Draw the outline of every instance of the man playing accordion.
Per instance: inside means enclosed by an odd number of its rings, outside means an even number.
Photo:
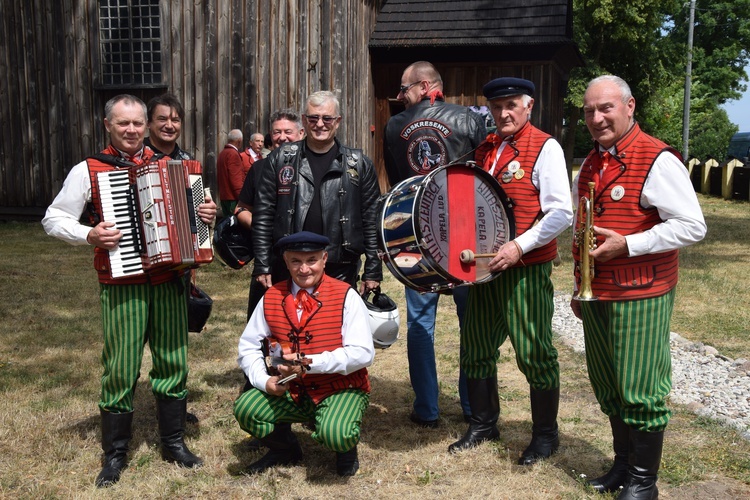
[[[100,284],[100,303],[103,328],[102,362],[104,370],[99,404],[102,428],[103,468],[96,480],[97,487],[106,487],[118,481],[122,470],[126,467],[128,446],[132,431],[134,390],[138,379],[145,342],[149,343],[154,364],[149,374],[154,395],[156,399],[163,458],[189,468],[202,466],[202,460],[189,451],[183,440],[186,412],[187,349],[188,337],[186,294],[181,271],[163,267],[153,271],[113,278],[110,269],[109,251],[120,246],[123,233],[113,222],[92,220],[91,226],[79,223],[83,213],[100,203],[97,189],[92,190],[92,180],[97,172],[113,170],[113,162],[127,169],[150,163],[155,152],[143,144],[147,121],[146,105],[133,95],[119,95],[106,102],[104,124],[110,136],[110,144],[97,159],[89,158],[73,167],[54,201],[48,208],[42,223],[47,233],[74,245],[90,244],[96,248],[94,261]],[[207,195],[197,209],[197,216],[208,225],[215,219],[216,205]]]

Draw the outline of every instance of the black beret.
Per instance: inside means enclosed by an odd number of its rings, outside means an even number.
[[[280,238],[274,246],[274,248],[281,253],[288,250],[293,251],[304,251],[302,252],[324,250],[331,243],[328,237],[307,231],[302,231]]]
[[[483,94],[489,101],[497,98],[525,94],[533,97],[535,86],[531,81],[523,79],[510,77],[503,77],[492,80],[483,86]]]

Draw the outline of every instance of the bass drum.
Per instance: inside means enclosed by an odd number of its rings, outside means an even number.
[[[405,285],[420,292],[442,292],[458,286],[490,281],[497,275],[489,271],[487,258],[481,258],[469,263],[462,263],[460,257],[461,251],[470,250],[476,254],[496,253],[501,246],[515,237],[515,226],[512,213],[508,207],[506,195],[497,181],[489,174],[472,163],[445,165],[424,176],[413,177],[400,182],[386,195],[379,221],[379,240],[381,257],[394,276]]]

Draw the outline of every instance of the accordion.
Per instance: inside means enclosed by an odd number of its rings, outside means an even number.
[[[204,192],[201,163],[195,160],[175,160],[161,159],[154,163],[126,169],[120,169],[97,172],[95,176],[99,195],[100,206],[96,207],[102,220],[112,222],[123,234],[118,246],[109,251],[111,277],[116,278],[137,275],[156,270],[177,270],[210,263],[213,257],[209,228],[197,215],[197,209],[204,199]]]

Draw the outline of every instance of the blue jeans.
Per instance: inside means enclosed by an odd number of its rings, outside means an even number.
[[[439,294],[433,293],[422,294],[407,287],[405,291],[407,310],[407,352],[411,384],[415,394],[414,411],[420,419],[428,421],[437,419],[439,415],[438,398],[439,390],[438,385],[434,344],[434,335],[435,323]],[[456,305],[460,328],[463,320],[468,294],[468,287],[460,287],[453,290],[453,299]],[[463,371],[459,371],[459,393],[463,413],[467,415],[471,414],[467,393],[466,380]]]

